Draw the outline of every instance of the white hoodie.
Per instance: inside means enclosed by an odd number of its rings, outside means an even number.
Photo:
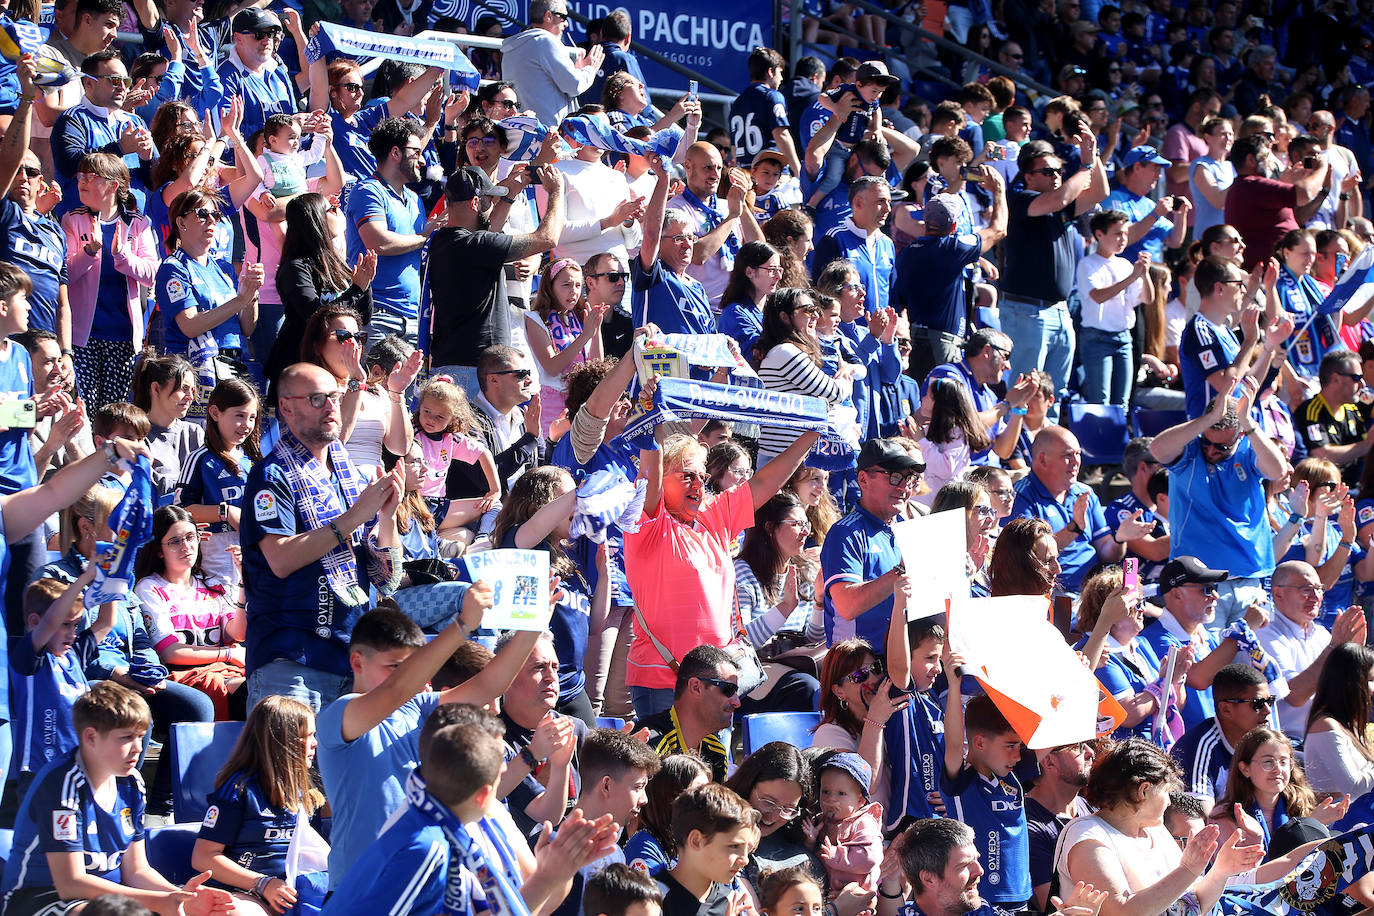
[[[566,45],[544,28],[532,28],[505,39],[501,47],[503,77],[514,83],[520,107],[531,110],[543,125],[552,127],[558,124],[567,114],[579,95],[587,90],[595,80],[597,71],[592,67],[574,68]]]

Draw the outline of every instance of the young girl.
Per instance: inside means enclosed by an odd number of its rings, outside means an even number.
[[[966,470],[972,464],[972,454],[988,449],[991,444],[965,387],[947,379],[935,379],[929,386],[921,404],[921,414],[930,418],[925,437],[919,442],[921,453],[926,462],[925,478],[929,491],[916,497],[917,502],[929,507],[940,487]]]
[[[499,503],[500,485],[493,456],[479,441],[466,434],[474,425],[474,419],[465,395],[448,376],[435,376],[420,389],[414,423],[419,432],[415,439],[423,457],[423,474],[420,491],[436,521],[445,529],[444,539],[457,541],[465,548],[476,535],[483,515]],[[452,499],[447,498],[451,489],[467,492],[480,492],[482,496]],[[464,478],[461,486],[449,487],[454,473]]]
[[[828,874],[832,897],[852,881],[869,890],[877,889],[879,866],[883,857],[881,818],[881,805],[870,800],[871,767],[858,753],[839,752],[822,760],[818,768],[822,823],[818,829],[817,853],[824,863]]]
[[[192,866],[198,871],[210,871],[214,882],[234,891],[234,903],[240,916],[271,916],[289,909],[296,904],[295,888],[285,882],[287,853],[297,825],[297,812],[302,809],[308,817],[323,804],[323,797],[313,783],[310,770],[317,744],[314,717],[309,707],[294,699],[270,695],[254,706],[232,751],[217,777],[215,790],[208,796],[209,807],[192,852]]]
[[[175,503],[184,507],[196,523],[208,525],[210,535],[203,548],[203,565],[207,573],[223,581],[232,594],[240,583],[230,550],[239,546],[240,506],[247,477],[253,463],[260,459],[258,418],[259,414],[259,395],[248,382],[235,378],[218,381],[208,400],[205,446],[190,455],[183,467]]]
[[[199,534],[192,516],[180,506],[166,506],[154,513],[153,538],[141,551],[135,568],[138,578],[134,590],[143,603],[144,621],[161,660],[170,670],[172,679],[201,690],[214,701],[217,721],[243,717],[246,702],[245,653],[241,644],[246,637],[246,607],[242,585],[236,589],[236,597],[231,600],[222,581],[207,577],[201,567]]]
[[[530,310],[525,313],[525,326],[530,348],[538,364],[541,386],[541,427],[546,436],[552,423],[564,409],[565,387],[560,375],[572,364],[603,357],[601,323],[609,309],[604,306],[588,307],[583,296],[582,268],[572,259],[562,258],[550,263],[541,274],[539,287]]]
[[[625,847],[625,858],[630,867],[652,878],[673,866],[676,860],[676,848],[672,839],[671,812],[673,800],[688,790],[711,782],[711,770],[703,760],[694,754],[672,754],[664,758],[658,772],[650,777],[645,790],[646,800],[638,815],[639,830],[629,839]]]
[[[759,878],[760,909],[765,916],[821,916],[825,908],[825,900],[821,886],[817,880],[805,866],[795,865],[763,872]]]
[[[705,462],[709,478],[708,485],[712,493],[722,493],[749,480],[752,475],[752,467],[748,452],[734,441],[723,441],[709,448]]]

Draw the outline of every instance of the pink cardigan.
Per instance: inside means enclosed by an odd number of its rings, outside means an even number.
[[[65,213],[61,221],[66,238],[69,299],[72,318],[72,346],[82,346],[87,343],[93,320],[99,286],[103,249],[94,255],[86,254],[83,237],[90,233],[95,216],[88,208],[82,207]],[[122,236],[122,248],[115,258],[115,268],[126,278],[127,304],[132,329],[131,342],[136,353],[142,348],[144,341],[143,311],[140,299],[140,286],[152,289],[160,260],[157,254],[150,219],[137,213],[130,223],[117,220],[115,231]]]

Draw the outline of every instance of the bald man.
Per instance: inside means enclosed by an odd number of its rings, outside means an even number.
[[[1054,532],[1061,569],[1059,585],[1064,592],[1077,594],[1087,573],[1100,561],[1110,563],[1119,561],[1124,553],[1124,543],[1149,533],[1153,522],[1142,522],[1140,510],[1124,519],[1114,535],[1107,525],[1103,508],[1095,492],[1077,479],[1083,453],[1073,432],[1058,426],[1047,426],[1032,441],[1032,472],[1019,483],[1011,517],[1033,517],[1045,520]]]
[[[684,160],[686,178],[684,191],[668,202],[669,211],[681,210],[691,219],[686,231],[696,236],[687,273],[702,284],[711,302],[717,302],[724,292],[737,253],[744,242],[762,240],[761,230],[749,207],[744,206],[745,193],[752,187],[752,180],[744,170],[730,170],[728,196],[722,200],[717,194],[724,168],[719,151],[709,142],[695,142],[689,147]]]
[[[351,463],[340,441],[342,393],[334,376],[319,366],[300,363],[285,368],[279,380],[279,415],[286,428],[271,453],[251,468],[244,493],[240,532],[248,616],[247,661],[250,707],[263,697],[276,694],[300,700],[317,711],[349,690],[351,677],[347,650],[354,622],[369,608],[368,583],[384,596],[395,590],[401,570],[395,513],[402,491],[402,467],[369,483]]]

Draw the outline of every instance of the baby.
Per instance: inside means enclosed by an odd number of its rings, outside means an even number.
[[[871,767],[859,754],[842,751],[822,760],[819,768],[820,804],[823,820],[817,853],[827,869],[832,898],[849,883],[856,882],[870,892],[877,889],[879,878],[879,868],[883,858],[881,805],[870,800]]]
[[[323,160],[328,142],[328,137],[321,137],[326,142],[315,142],[305,150],[300,150],[301,124],[291,115],[275,114],[267,117],[262,133],[264,149],[258,161],[264,177],[264,186],[275,198],[285,199],[307,191],[306,174],[308,167]],[[312,119],[313,133],[323,133]]]

